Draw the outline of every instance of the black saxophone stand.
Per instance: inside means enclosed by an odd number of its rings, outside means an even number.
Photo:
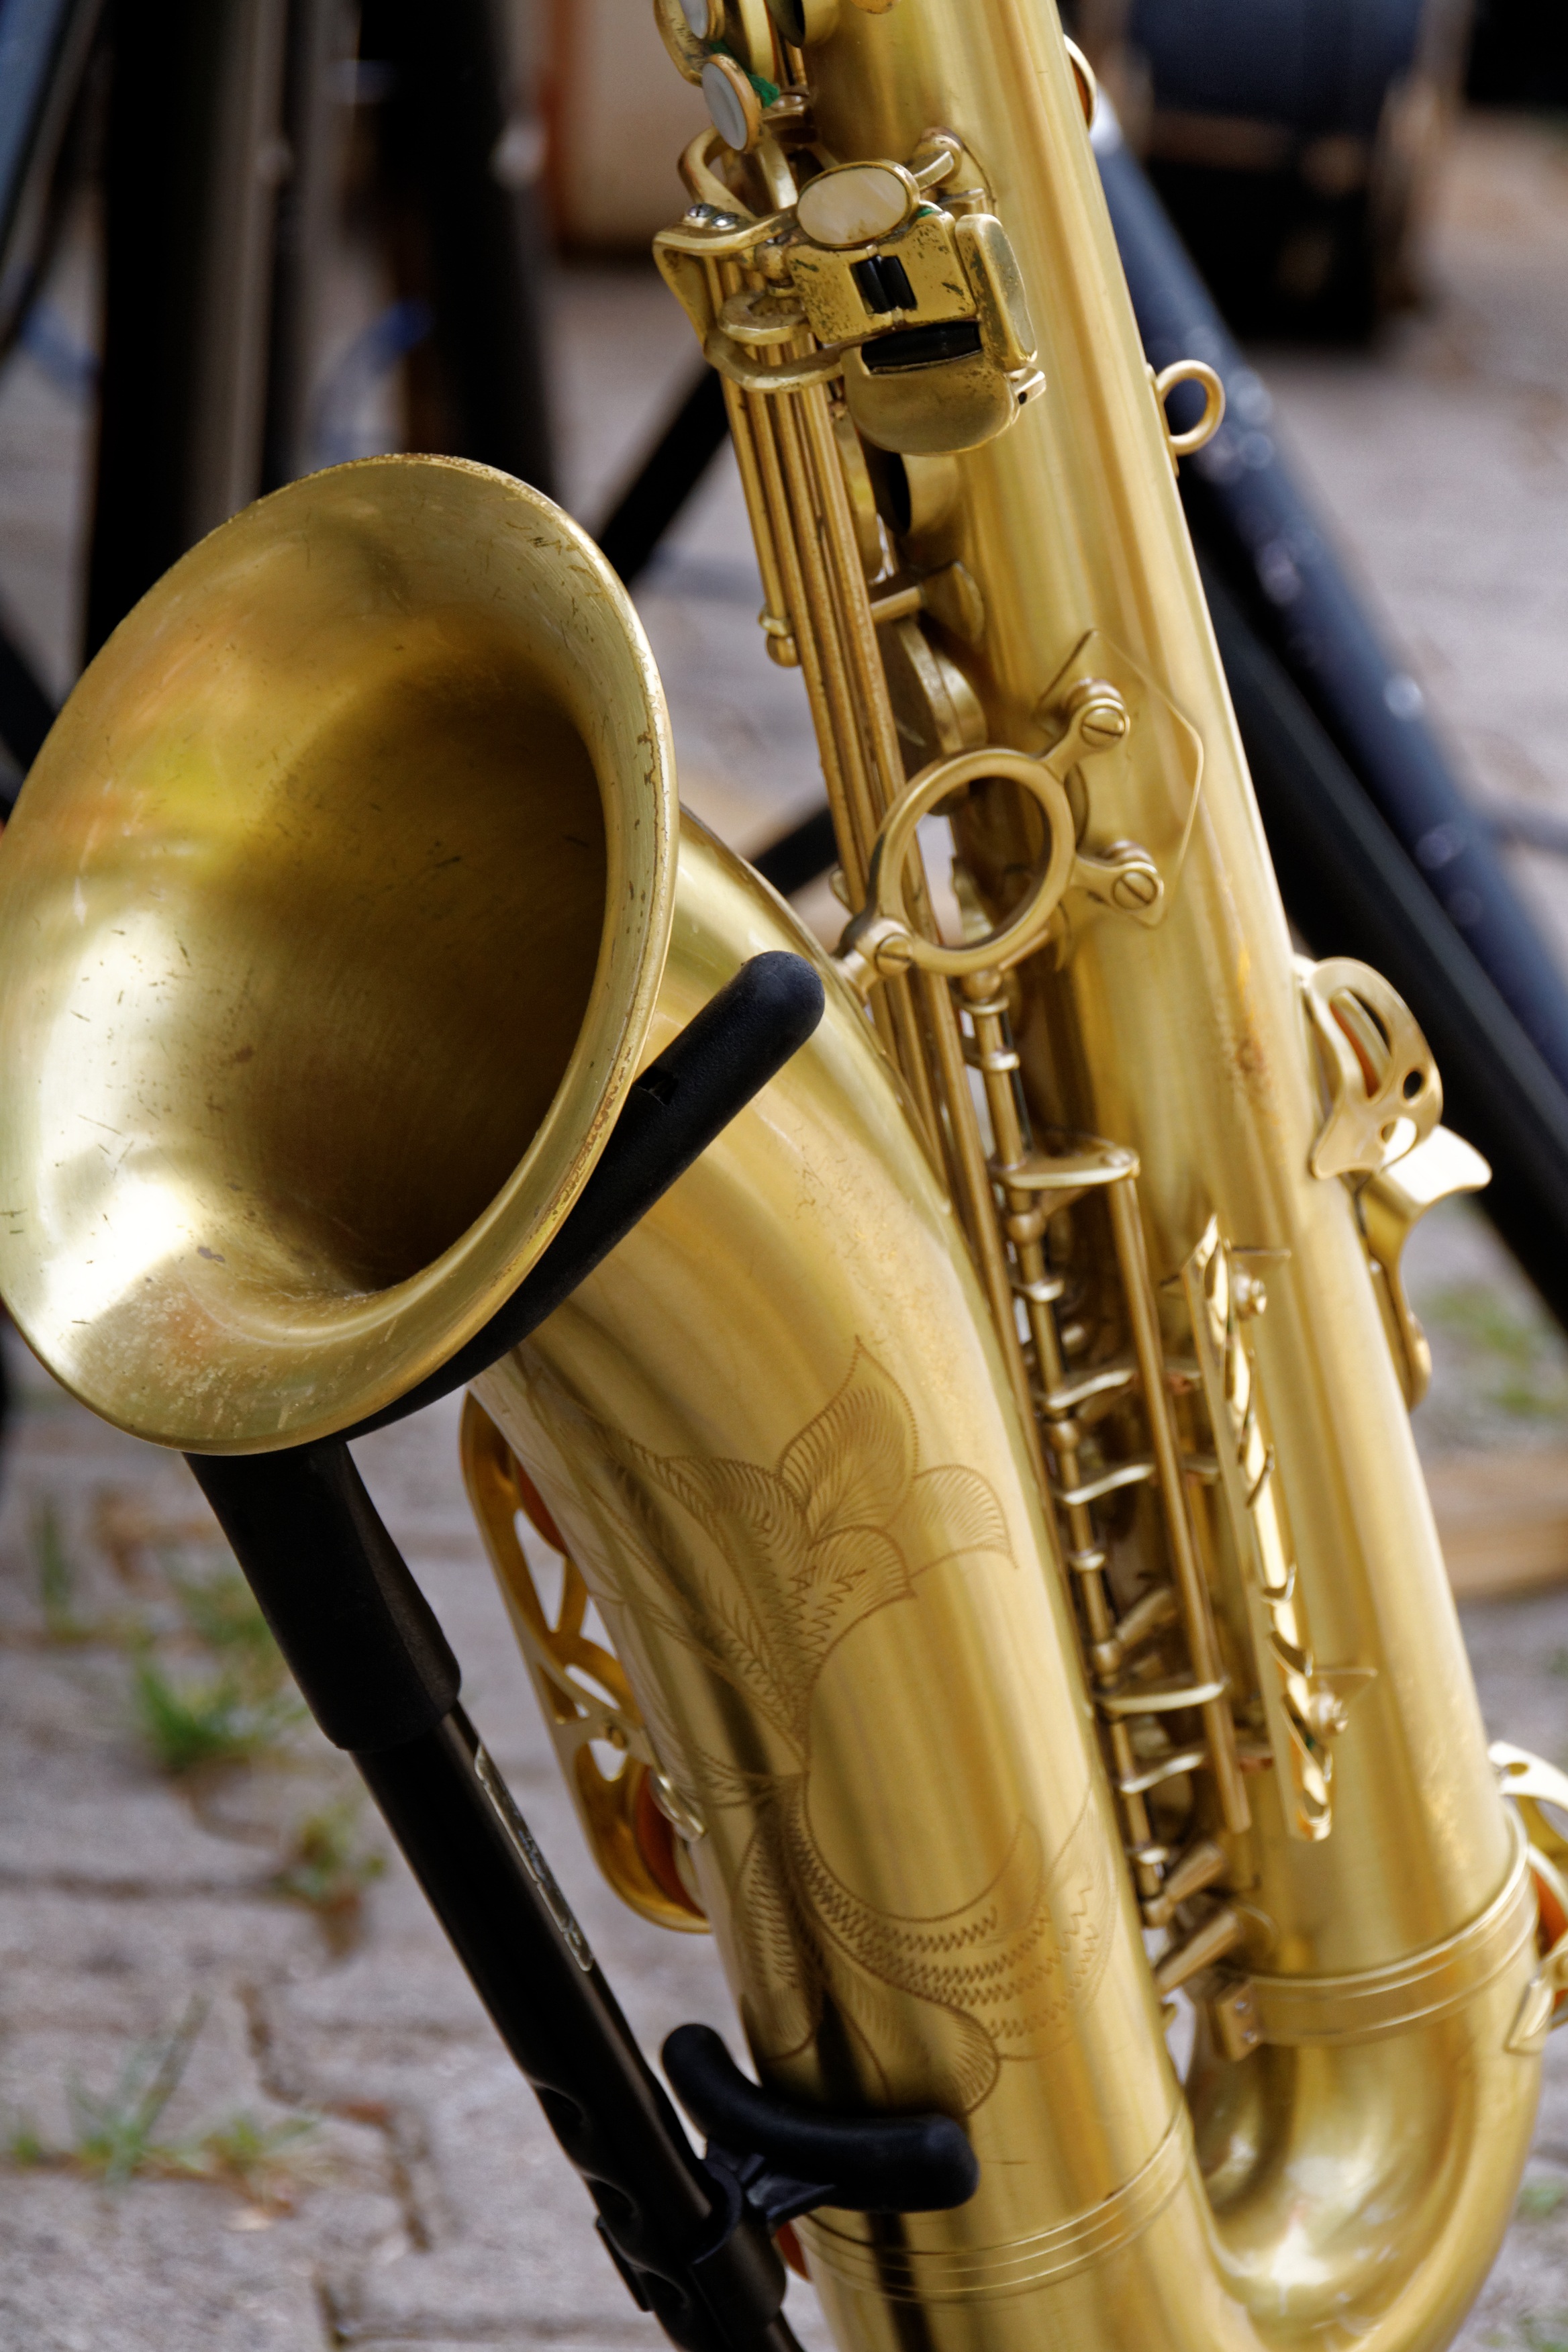
[[[803,959],[773,952],[751,961],[635,1083],[596,1168],[551,1249],[486,1328],[426,1384],[340,1438],[259,1457],[189,1457],[321,1729],[352,1756],[506,2043],[598,2208],[597,2230],[632,2294],[685,2352],[790,2352],[796,2342],[782,2315],[785,2272],[771,2239],[780,2223],[821,2203],[865,2210],[936,2210],[964,2202],[979,2173],[962,2127],[943,2116],[847,2118],[796,2111],[745,2079],[710,2031],[684,2026],[665,2045],[669,2077],[710,2142],[700,2158],[643,2054],[527,1826],[459,1705],[458,1663],[358,1477],[347,1442],[458,1387],[523,1339],[578,1285],[813,1033],[823,1011],[822,984]]]
[[[1317,955],[1353,954],[1384,971],[1419,1020],[1442,1069],[1447,1121],[1487,1154],[1494,1178],[1479,1202],[1562,1323],[1568,1318],[1568,983],[1517,894],[1481,814],[1464,795],[1409,679],[1390,660],[1293,478],[1258,404],[1261,387],[1226,331],[1140,169],[1117,135],[1097,131],[1100,169],[1144,347],[1153,366],[1189,353],[1211,362],[1230,390],[1230,416],[1213,444],[1183,467],[1181,481],[1221,652],[1285,903]],[[1176,394],[1173,421],[1185,423]]]

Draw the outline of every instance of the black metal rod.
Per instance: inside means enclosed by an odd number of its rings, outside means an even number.
[[[396,195],[412,205],[405,234],[405,291],[428,296],[434,312],[440,417],[428,446],[500,468],[550,495],[555,478],[545,369],[542,286],[547,242],[540,178],[544,145],[540,125],[511,110],[509,15],[502,0],[373,0],[362,12],[361,55],[389,62],[395,78],[383,114],[384,156]]]
[[[756,869],[772,887],[787,898],[832,867],[838,856],[832,814],[826,803],[760,852],[753,861]]]
[[[630,585],[646,568],[662,539],[701,481],[729,433],[722,383],[715,372],[704,364],[596,533],[600,549],[626,585]]]
[[[192,544],[254,498],[260,484],[272,266],[271,228],[282,108],[284,0],[116,0],[106,182],[105,331],[97,484],[88,578],[86,651],[89,658],[132,605]]]
[[[263,1456],[187,1456],[317,1725],[335,1746],[360,1754],[391,1749],[431,1734],[456,1705],[461,1682],[458,1664],[420,1589],[375,1510],[345,1444],[341,1438]]]
[[[102,8],[102,0],[0,0],[0,352],[6,348],[36,290],[50,244],[51,184]]]
[[[1507,876],[1483,815],[1464,793],[1425,719],[1419,688],[1391,659],[1279,452],[1266,390],[1231,339],[1148,183],[1113,129],[1096,132],[1100,173],[1147,356],[1156,369],[1189,355],[1208,362],[1226,383],[1228,418],[1208,447],[1183,465],[1183,490],[1194,535],[1228,583],[1252,627],[1282,664],[1452,928],[1561,1085],[1568,1087],[1568,980],[1547,949]],[[1173,422],[1189,422],[1181,403],[1196,390],[1172,400]],[[1426,1009],[1415,998],[1411,1007],[1431,1033]]]
[[[39,751],[56,716],[54,706],[31,664],[0,622],[0,742],[24,777]],[[16,794],[6,792],[0,779],[0,818],[8,814]]]
[[[279,193],[274,226],[270,330],[267,364],[267,394],[261,488],[271,491],[310,470],[315,461],[313,436],[316,365],[320,353],[347,111],[333,83],[344,18],[341,0],[288,0],[282,125],[290,164]]]
[[[458,1704],[458,1668],[426,1601],[374,1507],[342,1442],[267,1457],[191,1457],[194,1468],[321,1729],[350,1753],[507,2046],[598,2207],[600,2232],[631,2293],[685,2352],[794,2352],[794,2337],[781,2318],[784,2270],[762,2224],[734,2210],[685,2136],[510,1795]]]
[[[1494,1175],[1479,1201],[1559,1319],[1568,1328],[1568,1097],[1479,963],[1446,919],[1411,861],[1275,656],[1258,641],[1224,583],[1211,573],[1205,578],[1218,641],[1286,907],[1317,954],[1349,953],[1376,964],[1415,1012],[1443,1076],[1445,1120],[1487,1155]]]
[[[555,2136],[598,2206],[600,2232],[634,2295],[687,2352],[794,2352],[795,2339],[782,2315],[784,2272],[763,2226],[747,2221],[725,2235],[731,2213],[652,2072],[526,1825],[461,1709],[416,1741],[354,1759],[512,2057],[536,2094]]]

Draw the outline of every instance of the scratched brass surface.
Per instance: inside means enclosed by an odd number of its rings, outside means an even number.
[[[1163,908],[1146,925],[1069,892],[1057,940],[1011,975],[1014,1027],[1037,1130],[1083,1129],[1138,1153],[1142,1223],[1173,1370],[1195,1350],[1178,1279],[1212,1234],[1266,1280],[1268,1307],[1231,1345],[1261,1420],[1232,1441],[1270,1469],[1273,1527],[1298,1571],[1274,1632],[1309,1629],[1316,1659],[1351,1699],[1333,1736],[1332,1827],[1317,1842],[1289,1833],[1275,1771],[1248,1773],[1251,1832],[1221,1835],[1266,2046],[1235,2064],[1202,2033],[1187,2088],[1207,2192],[1174,2164],[1152,2126],[1110,2195],[1092,2167],[1129,2079],[1165,2076],[1157,2042],[1103,2042],[1087,2001],[1056,2089],[1055,2131],[1084,2159],[1072,2213],[1047,2192],[1035,2212],[1037,2292],[993,2301],[979,2265],[845,2251],[866,2227],[806,2225],[814,2271],[845,2343],[1024,2344],[1049,2329],[1089,2343],[1371,2339],[1399,2347],[1442,2344],[1482,2280],[1510,2209],[1535,2103],[1534,2057],[1509,2048],[1532,1965],[1530,1901],[1485,1744],[1405,1408],[1347,1186],[1309,1172],[1323,1108],[1285,926],[1176,495],[1165,424],[1151,391],[1059,27],[1047,0],[827,8],[799,77],[820,161],[910,163],[944,130],[963,143],[1016,255],[1046,383],[1006,431],[948,457],[935,520],[898,533],[899,578],[963,564],[985,618],[961,638],[936,631],[980,704],[989,743],[1040,754],[1056,737],[1072,678],[1109,678],[1131,713],[1127,742],[1082,769],[1084,838],[1142,844],[1166,887]],[[1011,783],[978,787],[954,819],[958,842],[993,919],[1016,907],[1040,859],[1040,822]],[[1193,1507],[1235,1700],[1262,1680],[1224,1486],[1196,1481]]]
[[[933,2103],[963,2116],[983,2167],[979,2195],[957,2213],[880,2221],[831,2214],[797,2225],[837,2336],[846,2347],[1020,2347],[1054,2340],[1131,2347],[1351,2340],[1436,2347],[1453,2332],[1508,2220],[1535,2105],[1535,2063],[1503,2048],[1534,1960],[1531,1899],[1522,1896],[1446,2014],[1342,2048],[1270,2048],[1196,2084],[1196,2140],[1215,2172],[1205,2191],[1154,2002],[1049,1536],[976,1282],[947,1203],[854,998],[821,958],[830,1006],[820,1034],[535,1338],[476,1383],[476,1394],[525,1463],[603,1612],[680,1807],[704,1824],[689,1851],[759,2068],[778,2087],[828,2102]],[[688,820],[651,1052],[750,954],[776,945],[817,953],[776,899]],[[1502,1817],[1499,1869],[1475,1866],[1477,1914],[1518,1874]],[[1378,1886],[1352,1881],[1349,1899],[1377,1906]],[[1328,1937],[1295,1964],[1319,1974]]]
[[[1048,388],[1005,435],[953,459],[963,484],[939,551],[961,556],[983,591],[988,625],[968,665],[994,741],[1039,743],[1038,707],[1089,629],[1103,633],[1096,666],[1127,665],[1128,693],[1142,699],[1130,750],[1085,772],[1092,826],[1170,849],[1175,878],[1163,922],[1151,929],[1079,902],[1064,970],[1048,955],[1021,966],[1020,1046],[1030,1096],[1052,1123],[1080,1127],[1135,1149],[1155,1277],[1177,1274],[1214,1215],[1232,1246],[1289,1253],[1268,1265],[1268,1310],[1250,1328],[1318,1657],[1377,1669],[1334,1747],[1342,1810],[1321,1847],[1287,1850],[1258,1776],[1259,1897],[1280,1930],[1270,1967],[1335,1971],[1373,1967],[1454,1931],[1494,1894],[1507,1866],[1506,1830],[1412,1437],[1345,1187],[1310,1176],[1307,1160],[1321,1117],[1286,929],[1078,100],[1050,10],[1012,0],[966,9],[906,3],[879,16],[848,6],[810,65],[818,126],[845,157],[907,153],[931,121],[952,125],[984,162],[1026,279]],[[1029,855],[1002,790],[959,824],[981,879],[1005,892],[1005,866]],[[1202,776],[1185,854],[1176,862],[1190,801],[1187,774],[1161,738],[1158,703],[1170,704],[1202,739]]]
[[[575,524],[525,487],[474,466],[377,458],[290,486],[208,537],[124,622],[69,698],[0,845],[0,1286],[23,1333],[68,1387],[111,1421],[158,1442],[223,1453],[306,1440],[389,1402],[446,1359],[513,1289],[572,1204],[633,1072],[668,923],[676,804],[664,697],[631,605]]]

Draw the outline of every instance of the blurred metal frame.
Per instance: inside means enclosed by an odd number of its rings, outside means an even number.
[[[289,162],[282,133],[287,0],[115,0],[107,172],[104,347],[96,501],[89,567],[85,648],[89,657],[132,604],[180,554],[254,496],[260,484],[276,190]]]
[[[337,61],[353,54],[354,12],[352,0],[288,0],[281,127],[289,166],[279,190],[275,218],[265,429],[259,488],[272,489],[309,470],[318,462],[312,446],[315,362],[323,315],[323,262],[329,245],[339,175],[346,142],[345,113],[332,79]]]
[[[48,260],[60,215],[55,197],[58,166],[102,12],[103,0],[0,0],[0,357],[17,334]],[[27,769],[54,718],[53,703],[26,656],[0,622],[0,817],[13,798],[5,761],[12,775]]]
[[[384,58],[394,72],[383,114],[384,160],[389,179],[418,221],[420,251],[402,257],[426,281],[399,287],[427,298],[434,314],[435,409],[417,418],[411,445],[484,461],[550,494],[555,476],[544,369],[542,286],[546,234],[541,192],[544,133],[519,104],[502,0],[447,0],[438,12],[423,0],[366,0],[362,18],[361,56]]]
[[[0,0],[0,352],[8,344],[26,310],[47,249],[50,186],[103,6],[103,0]]]
[[[105,342],[97,492],[89,572],[85,651],[90,657],[125,613],[182,552],[258,493],[307,469],[320,278],[340,136],[331,81],[341,0],[115,0],[108,175]],[[504,24],[499,0],[452,0],[438,13],[415,0],[384,0],[375,16],[397,78],[388,109],[389,140],[417,196],[428,243],[437,338],[449,394],[441,445],[548,488],[552,475],[540,321],[542,232],[526,153],[527,130],[511,110]]]

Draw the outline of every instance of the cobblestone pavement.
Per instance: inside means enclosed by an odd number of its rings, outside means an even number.
[[[649,2333],[590,2232],[588,2207],[405,1870],[364,1811],[336,1831],[346,1855],[322,1906],[275,1892],[310,1823],[353,1802],[353,1777],[308,1727],[289,1728],[245,1762],[162,1771],[136,1693],[149,1672],[198,1709],[226,1653],[195,1634],[181,1592],[224,1593],[222,1552],[182,1464],[101,1427],[16,1352],[26,1405],[0,1515],[0,2347],[27,2352],[309,2352],[321,2346],[570,2344],[592,2352],[647,2343]],[[587,1859],[460,1493],[454,1403],[366,1443],[360,1454],[370,1485],[466,1665],[465,1700],[551,1857],[647,2048],[689,2017],[731,2026],[710,1943],[642,1927],[602,1885]],[[206,2005],[179,2086],[147,2137],[163,2154],[124,2186],[103,2185],[102,2107],[134,2107],[126,2065],[188,2018],[193,1998]],[[330,1899],[377,1861],[357,1918]],[[181,2161],[216,2168],[227,2185],[155,2175]],[[815,2342],[810,2290],[792,2287],[792,2315]]]
[[[586,2206],[408,1880],[334,1757],[280,1707],[182,1465],[96,1424],[17,1355],[26,1403],[0,1502],[0,2352],[314,2352],[326,2346],[618,2349],[651,2340],[588,2231]],[[1450,173],[1435,248],[1439,302],[1371,357],[1264,356],[1287,430],[1483,790],[1567,808],[1568,411],[1563,404],[1568,179],[1554,132],[1472,124]],[[369,1482],[467,1665],[466,1700],[551,1855],[647,2048],[687,2017],[733,2028],[710,1944],[644,1929],[604,1890],[584,1854],[459,1494],[454,1409],[441,1407],[360,1449]],[[765,663],[733,474],[720,466],[640,598],[670,688],[686,795],[742,846],[764,838],[818,790],[797,683]],[[1458,1216],[1424,1241],[1421,1279],[1437,1329],[1441,1446],[1564,1430],[1568,1366],[1475,1219]],[[592,520],[693,359],[684,327],[648,274],[610,270],[577,274],[562,289],[562,412],[570,501]],[[68,675],[70,475],[83,446],[82,417],[25,362],[0,390],[0,589],[62,684]],[[1462,2340],[1543,2352],[1568,2338],[1568,2049],[1555,2052],[1519,2219]],[[1491,1729],[1568,1762],[1568,1591],[1468,1611],[1466,1626]],[[1502,1336],[1442,1308],[1455,1288],[1508,1309]],[[1534,859],[1523,877],[1556,924],[1563,877]],[[814,2350],[826,2342],[808,2289],[791,2287],[790,2316]]]

